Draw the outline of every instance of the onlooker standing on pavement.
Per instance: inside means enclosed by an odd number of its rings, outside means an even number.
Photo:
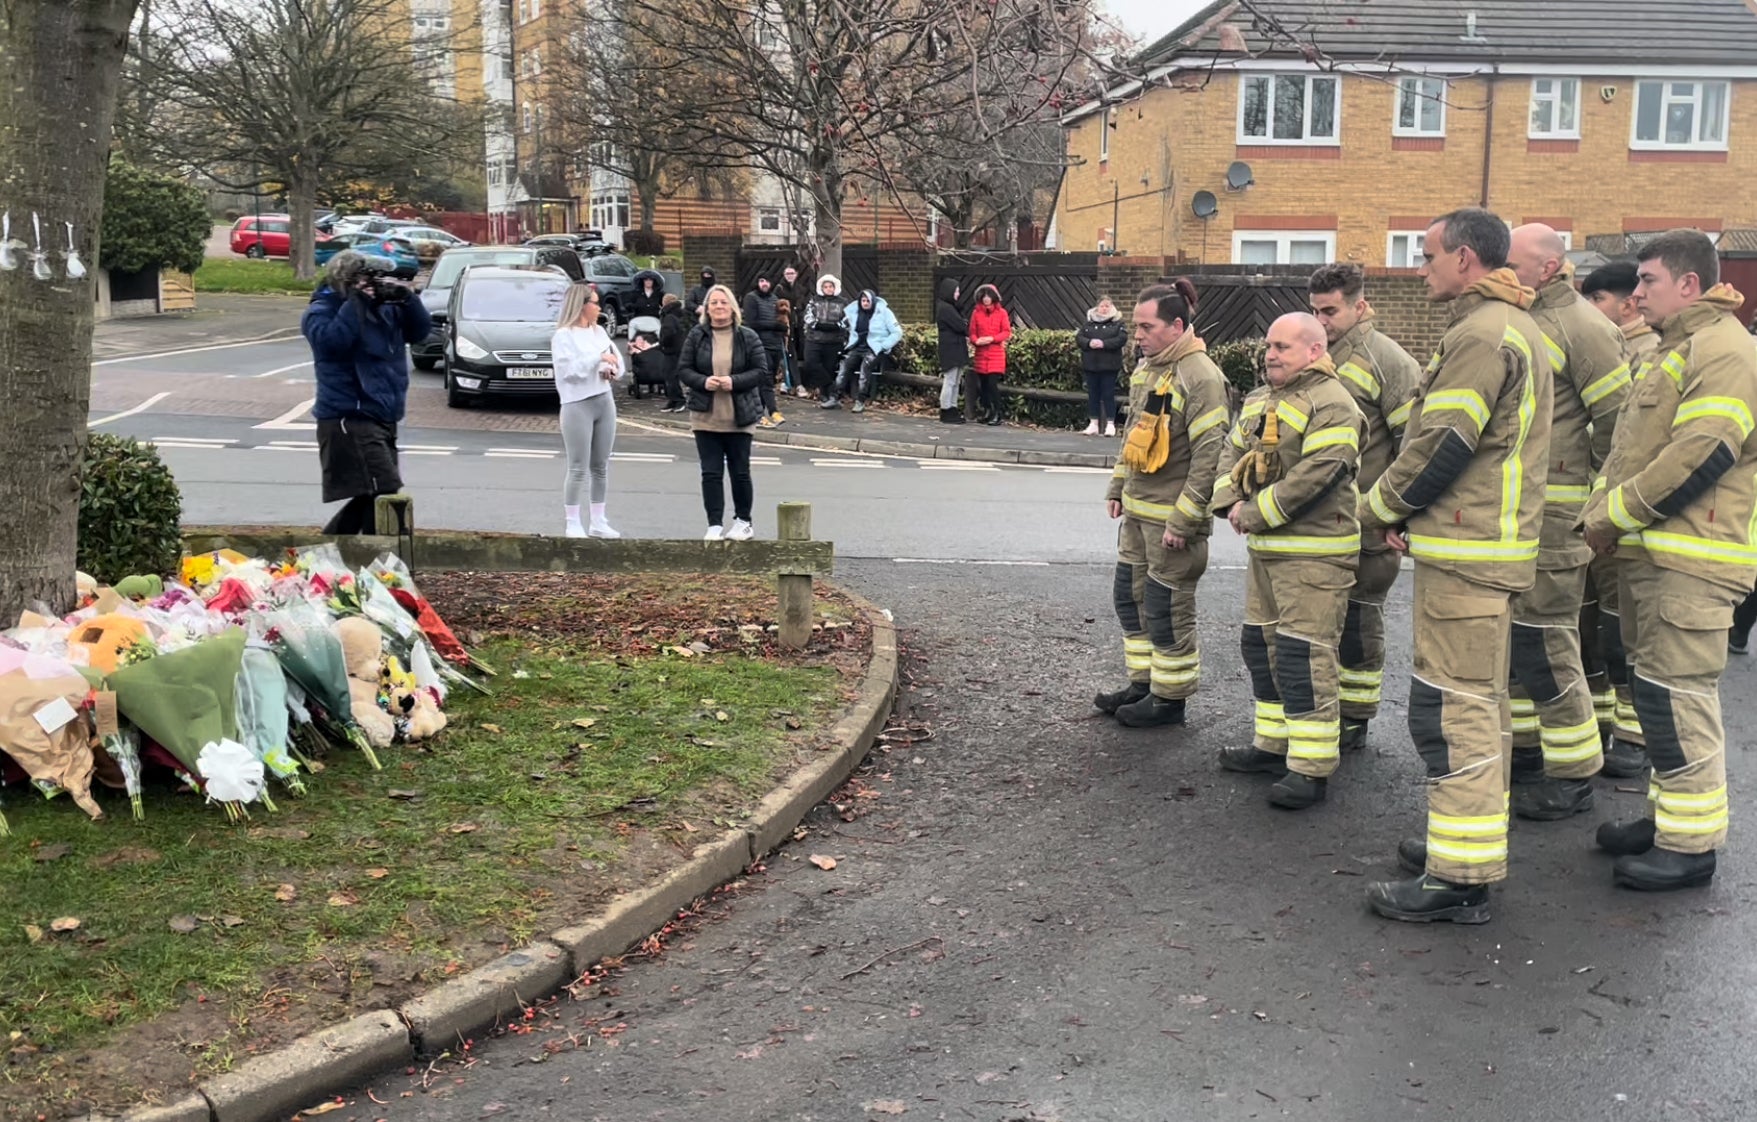
[[[792,391],[794,379],[794,358],[792,341],[795,321],[792,301],[785,297],[779,297],[776,302],[778,320],[780,324],[783,344],[779,367],[776,372],[781,396],[785,396]]]
[[[969,364],[968,322],[957,305],[960,295],[960,288],[956,279],[947,277],[940,282],[936,303],[936,321],[938,337],[938,362],[943,375],[939,406],[941,423],[964,424],[965,418],[959,407],[959,388],[964,368]]]
[[[752,521],[754,488],[750,469],[752,430],[763,415],[760,387],[770,376],[766,351],[758,334],[740,323],[739,311],[730,288],[717,284],[707,293],[702,319],[683,342],[678,374],[688,390],[688,406],[701,465],[704,506],[709,525],[705,540],[746,541],[754,536]],[[735,518],[729,530],[724,526],[724,477],[730,475]]]
[[[1087,321],[1077,332],[1076,341],[1080,351],[1083,372],[1088,392],[1089,424],[1083,435],[1115,436],[1115,391],[1122,364],[1122,353],[1127,342],[1127,333],[1119,311],[1108,296],[1104,296],[1089,312]]]
[[[560,399],[560,425],[567,461],[564,489],[565,535],[570,538],[593,537],[614,539],[621,536],[606,519],[608,465],[617,429],[613,385],[626,369],[622,355],[599,320],[601,309],[598,294],[591,284],[578,283],[568,289],[551,343],[556,388]],[[581,522],[580,492],[590,473],[590,522],[589,529]]]
[[[698,321],[708,292],[716,282],[716,275],[714,269],[704,267],[700,273],[700,284],[691,290],[685,301],[685,314],[691,325]]]
[[[802,333],[805,304],[810,298],[810,289],[802,283],[798,268],[791,264],[784,267],[782,281],[775,288],[778,301],[786,301],[790,306],[792,314],[786,339],[785,353],[787,360],[787,379],[795,388],[802,389],[798,369],[802,353]]]
[[[803,318],[804,348],[803,352],[804,388],[807,393],[823,395],[833,391],[845,339],[844,314],[848,301],[841,293],[840,282],[835,275],[825,274],[818,280],[818,293],[807,302]]]
[[[778,410],[775,392],[774,381],[780,374],[785,343],[785,332],[780,321],[777,298],[770,277],[759,277],[753,290],[746,294],[743,305],[743,324],[757,333],[767,354],[771,380],[761,387],[764,415],[758,427],[773,428],[785,420]]]
[[[665,294],[665,283],[663,275],[654,270],[646,269],[637,272],[634,279],[635,289],[627,309],[627,316],[630,320],[640,317],[656,317],[660,315]]]
[[[336,254],[327,265],[325,283],[316,290],[302,318],[301,330],[312,348],[317,388],[311,415],[316,419],[324,503],[347,500],[324,528],[326,534],[360,534],[375,529],[374,497],[402,490],[396,441],[398,425],[404,417],[408,384],[407,345],[424,339],[431,330],[431,319],[420,299],[410,299],[411,287],[371,272],[363,255],[350,250]]]
[[[974,347],[973,371],[978,375],[986,425],[996,426],[1002,423],[999,386],[1006,369],[1006,346],[1012,332],[1010,317],[1001,303],[999,291],[992,285],[983,285],[976,292],[977,303],[972,313],[969,328],[969,338]]]
[[[680,413],[687,410],[678,373],[678,360],[684,341],[692,326],[687,320],[682,303],[678,296],[668,293],[664,298],[660,314],[661,329],[658,347],[665,359],[667,400],[663,412]]]
[[[903,338],[902,327],[883,299],[870,289],[861,291],[859,299],[844,311],[844,321],[848,347],[842,362],[836,386],[821,407],[828,409],[839,409],[839,394],[853,397],[853,412],[862,413],[873,394],[883,360]]]

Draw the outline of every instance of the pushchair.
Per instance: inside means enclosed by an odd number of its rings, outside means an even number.
[[[629,343],[641,338],[654,345],[639,353],[631,353],[631,367],[633,374],[630,384],[630,396],[637,399],[643,396],[643,387],[658,387],[653,393],[663,389],[666,382],[666,358],[657,346],[660,338],[661,323],[657,316],[640,316],[631,319],[627,326]]]

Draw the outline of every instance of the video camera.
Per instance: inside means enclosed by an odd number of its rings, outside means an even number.
[[[368,263],[361,272],[356,283],[362,293],[376,302],[402,302],[414,291],[410,283],[395,277],[393,270],[381,265]]]

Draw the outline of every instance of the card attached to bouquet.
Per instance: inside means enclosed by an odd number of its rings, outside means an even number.
[[[53,735],[76,718],[77,713],[65,697],[58,697],[37,709],[33,715],[36,721],[46,734]]]
[[[96,734],[101,737],[116,735],[120,731],[116,693],[109,691],[99,691],[94,694],[93,717]]]

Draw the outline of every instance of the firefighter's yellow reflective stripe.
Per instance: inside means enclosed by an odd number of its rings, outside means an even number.
[[[1594,692],[1593,699],[1596,724],[1608,724],[1613,722],[1615,717],[1615,696],[1614,691],[1608,689],[1601,691]]]
[[[1185,397],[1182,391],[1172,386],[1169,391],[1167,406],[1167,412],[1182,413],[1185,405]]]
[[[1491,413],[1482,395],[1472,390],[1462,389],[1439,391],[1429,394],[1423,404],[1424,418],[1443,411],[1462,411],[1475,422],[1474,434],[1479,435],[1489,422]]]
[[[1514,562],[1536,559],[1540,545],[1537,540],[1483,541],[1460,540],[1413,534],[1409,536],[1410,555],[1415,558],[1434,561],[1485,562]]]
[[[1275,528],[1285,524],[1288,520],[1275,498],[1273,485],[1259,492],[1256,498],[1256,504],[1268,527]]]
[[[1591,485],[1591,492],[1595,494],[1603,490],[1607,487],[1607,481],[1605,477],[1601,475],[1596,477]]]
[[[1644,744],[1644,735],[1638,717],[1631,700],[1620,690],[1616,698],[1614,735],[1618,738],[1639,745]]]
[[[1278,403],[1275,410],[1278,417],[1286,424],[1303,434],[1309,425],[1309,415],[1301,411],[1289,403],[1284,401]]]
[[[1279,702],[1260,701],[1256,701],[1254,729],[1257,736],[1272,740],[1284,740],[1287,736],[1287,731],[1283,704]]]
[[[1381,395],[1382,390],[1379,382],[1370,372],[1351,359],[1337,368],[1337,374],[1361,387],[1369,397],[1375,400]]]
[[[1431,357],[1426,369],[1427,374],[1431,374],[1437,371],[1440,367],[1442,363],[1442,356],[1437,350]]]
[[[1639,366],[1635,368],[1632,374],[1632,382],[1638,383],[1644,380],[1655,367],[1653,360],[1645,360]]]
[[[1749,544],[1716,541],[1683,534],[1646,530],[1639,535],[1641,545],[1651,552],[1691,558],[1704,561],[1741,565],[1757,565],[1757,548]]]
[[[1360,548],[1360,536],[1358,532],[1351,535],[1332,537],[1285,535],[1251,534],[1246,541],[1251,552],[1286,556],[1344,556],[1358,553]]]
[[[1187,494],[1182,494],[1175,505],[1177,511],[1189,518],[1199,520],[1204,518],[1204,512],[1191,500]]]
[[[1428,854],[1431,863],[1435,858],[1462,864],[1490,864],[1505,861],[1508,853],[1507,839],[1508,817],[1506,813],[1481,816],[1449,816],[1430,812],[1428,819]]]
[[[1551,337],[1547,333],[1543,333],[1542,338],[1552,363],[1552,372],[1559,375],[1568,362],[1567,352]]]
[[[1518,434],[1502,465],[1503,479],[1502,510],[1500,522],[1500,536],[1504,542],[1512,542],[1518,539],[1520,509],[1524,481],[1522,455],[1536,412],[1535,378],[1529,370],[1522,384],[1518,418]],[[1523,347],[1523,338],[1509,326],[1505,333],[1507,338]],[[1526,358],[1530,358],[1529,348],[1525,348]]]
[[[1549,762],[1559,764],[1577,763],[1592,759],[1602,750],[1598,726],[1598,720],[1595,716],[1578,725],[1556,728],[1545,726],[1541,729],[1541,740],[1544,758]]]
[[[1563,504],[1582,503],[1590,499],[1590,488],[1586,485],[1575,485],[1547,484],[1546,489],[1546,502],[1554,504]]]
[[[1626,362],[1581,390],[1581,399],[1589,409],[1619,390],[1627,387],[1632,383],[1629,368]]]
[[[1724,808],[1728,800],[1727,787],[1723,785],[1707,792],[1693,793],[1667,792],[1657,780],[1649,784],[1656,803],[1661,809],[1682,813],[1697,813]]]
[[[1127,668],[1131,673],[1139,671],[1149,671],[1151,663],[1152,649],[1150,638],[1125,637],[1124,642],[1125,663]]]
[[[1673,429],[1701,418],[1718,418],[1731,421],[1739,428],[1742,437],[1749,437],[1757,425],[1748,404],[1736,398],[1713,396],[1687,402],[1679,406],[1673,419]]]
[[[1625,531],[1639,531],[1646,525],[1628,512],[1622,486],[1620,485],[1609,492],[1607,507],[1607,512],[1614,525]]]
[[[1339,673],[1339,698],[1342,702],[1363,705],[1376,705],[1380,702],[1383,678],[1383,671],[1365,671],[1340,668]]]
[[[1536,713],[1533,711],[1525,714],[1514,713],[1511,718],[1511,730],[1516,737],[1527,734],[1535,736],[1540,733],[1540,722]]]
[[[1239,419],[1241,423],[1261,415],[1265,409],[1265,401],[1260,399],[1256,401],[1246,403],[1241,410]]]
[[[1368,494],[1369,504],[1377,517],[1387,525],[1396,525],[1402,520],[1385,502],[1381,493],[1381,484],[1376,483]]]
[[[1674,350],[1668,354],[1666,358],[1659,363],[1659,368],[1669,375],[1681,391],[1683,385],[1686,360],[1680,352]]]
[[[1727,790],[1724,785],[1707,792],[1696,794],[1669,792],[1656,784],[1650,793],[1655,809],[1655,825],[1661,832],[1680,834],[1713,834],[1725,829],[1728,823],[1728,807]]]
[[[1388,426],[1394,429],[1406,426],[1410,418],[1414,402],[1410,400],[1393,410],[1386,418]]]
[[[1232,446],[1242,451],[1248,449],[1248,440],[1244,429],[1241,424],[1240,426],[1235,426],[1230,434],[1229,439]]]
[[[1344,446],[1359,449],[1359,433],[1354,426],[1333,426],[1308,434],[1302,444],[1302,454],[1307,454],[1320,449],[1333,446]]]
[[[1528,367],[1534,364],[1534,354],[1529,342],[1520,331],[1509,325],[1504,329],[1503,344],[1514,347],[1525,357]]]
[[[1132,516],[1163,522],[1171,516],[1175,509],[1173,505],[1150,502],[1125,493],[1122,499],[1124,511]]]
[[[1128,469],[1125,463],[1119,459],[1113,466],[1112,478],[1126,479],[1128,473]]]
[[[1151,661],[1151,684],[1169,688],[1193,685],[1199,681],[1200,671],[1200,659],[1199,652],[1183,655],[1163,655],[1155,649]]]
[[[1317,761],[1333,761],[1339,759],[1340,721],[1336,720],[1319,721],[1311,720],[1287,720],[1288,755],[1290,759],[1301,759]]]
[[[1212,429],[1226,423],[1228,419],[1228,414],[1225,407],[1217,407],[1189,424],[1189,435],[1192,440],[1201,436]]]

